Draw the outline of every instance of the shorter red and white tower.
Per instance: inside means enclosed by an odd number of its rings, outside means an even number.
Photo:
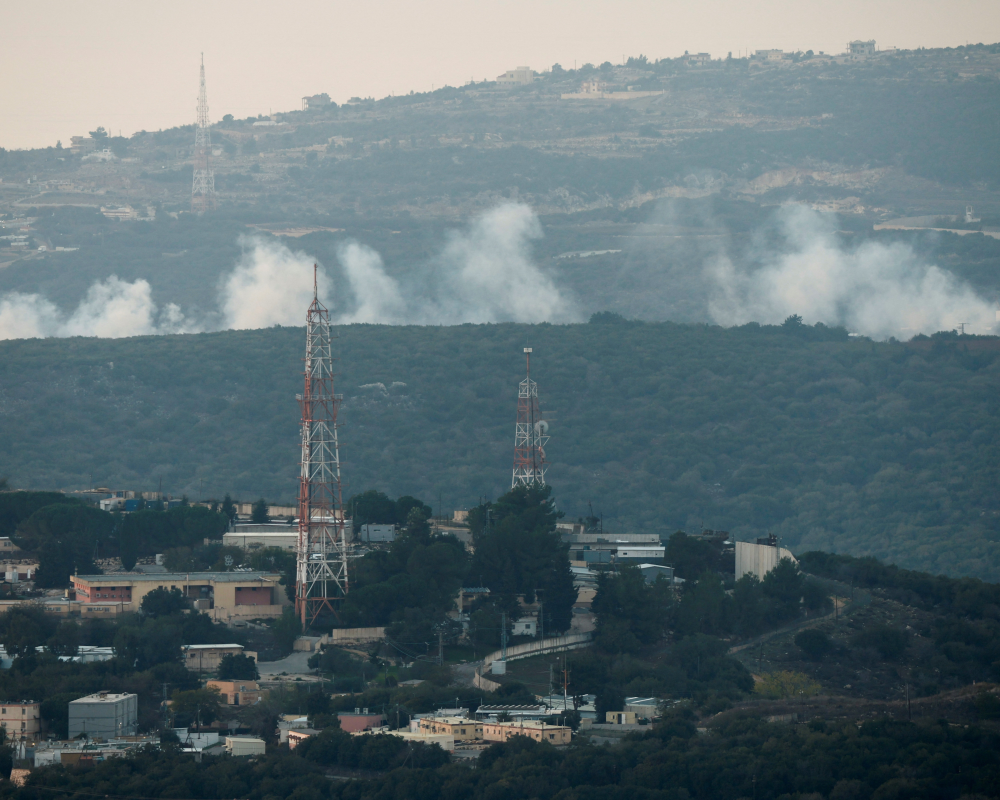
[[[515,433],[515,449],[512,480],[512,489],[521,486],[544,486],[547,463],[544,446],[548,441],[548,423],[541,417],[538,400],[537,383],[530,378],[530,357],[533,349],[525,346],[524,351],[526,358],[526,378],[519,384],[518,405],[518,412]]]

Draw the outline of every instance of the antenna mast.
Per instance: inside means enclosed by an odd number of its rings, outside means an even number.
[[[195,135],[194,164],[192,191],[192,212],[199,214],[216,207],[216,197],[213,171],[210,164],[211,147],[206,84],[203,54],[202,55],[200,73],[200,90],[197,109],[197,118]]]
[[[312,622],[325,610],[336,613],[336,605],[348,592],[347,543],[341,491],[337,420],[340,398],[335,394],[329,311],[318,301],[317,268],[314,264],[314,297],[307,314],[306,345],[303,394],[298,396],[302,412],[301,435],[301,460],[296,591],[296,613],[304,626]]]
[[[519,384],[518,413],[515,434],[515,450],[512,480],[512,488],[519,486],[545,486],[546,457],[544,447],[549,438],[547,434],[548,424],[541,416],[538,403],[537,385],[530,377],[530,356],[533,348],[525,347],[526,361],[526,378]]]

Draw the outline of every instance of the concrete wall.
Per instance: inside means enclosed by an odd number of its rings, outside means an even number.
[[[593,639],[592,633],[580,633],[548,638],[507,648],[507,660],[509,661],[545,653],[560,652],[587,646]],[[503,651],[496,651],[486,656],[484,660],[484,669],[490,666],[493,661],[500,660]]]
[[[746,574],[752,573],[762,580],[767,573],[776,567],[780,559],[787,558],[797,565],[796,559],[790,552],[783,548],[746,542],[736,542],[736,558],[735,575],[737,580]]]

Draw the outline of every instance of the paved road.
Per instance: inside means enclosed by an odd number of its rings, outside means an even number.
[[[483,661],[476,661],[474,662],[466,662],[453,666],[452,671],[455,683],[459,685],[463,685],[474,686],[473,680],[475,675],[476,668],[482,665]]]
[[[271,662],[258,662],[258,670],[262,678],[269,675],[277,675],[283,672],[290,674],[309,674],[312,672],[307,663],[309,658],[312,654],[308,652],[297,651],[280,660]]]

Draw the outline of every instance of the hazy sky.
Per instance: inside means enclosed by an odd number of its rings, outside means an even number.
[[[355,95],[379,97],[490,78],[519,64],[541,70],[557,62],[567,67],[643,53],[651,59],[707,50],[714,57],[760,48],[841,52],[849,39],[876,39],[879,45],[913,48],[1000,41],[1000,4],[995,0],[692,0],[610,0],[466,2],[447,0],[336,3],[244,0],[175,0],[153,3],[142,0],[2,0],[0,7],[0,146],[10,148],[46,146],[103,125],[117,135],[194,122],[199,53],[204,50],[212,121],[229,112],[238,116],[299,108],[301,95],[326,91],[338,102]]]

